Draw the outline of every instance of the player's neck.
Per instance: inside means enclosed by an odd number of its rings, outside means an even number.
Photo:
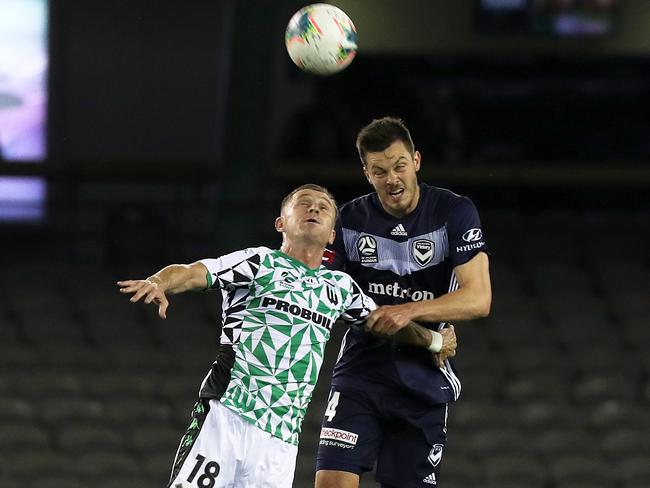
[[[301,262],[308,267],[315,270],[321,266],[324,252],[324,248],[319,245],[314,245],[302,244],[298,245],[285,241],[282,245],[280,249],[283,253]]]

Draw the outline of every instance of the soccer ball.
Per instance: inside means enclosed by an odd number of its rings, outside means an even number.
[[[357,33],[354,25],[348,16],[340,9],[328,4],[320,3],[307,6],[296,12],[290,20],[285,33],[285,42],[288,53],[293,62],[302,69],[308,72],[320,75],[327,75],[339,72],[348,66],[355,57],[357,49]]]

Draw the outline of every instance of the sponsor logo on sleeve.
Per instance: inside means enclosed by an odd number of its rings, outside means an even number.
[[[479,228],[473,228],[468,230],[464,233],[462,237],[464,241],[469,242],[476,242],[481,240],[483,236],[482,235],[482,230]]]
[[[462,239],[470,244],[460,246],[456,246],[456,252],[466,252],[470,251],[474,249],[479,249],[485,246],[485,242],[482,240],[483,236],[480,228],[473,228],[468,230],[463,234]]]

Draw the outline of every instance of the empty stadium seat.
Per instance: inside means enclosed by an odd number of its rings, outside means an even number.
[[[455,455],[447,451],[444,455],[444,460],[441,466],[441,475],[442,483],[456,483],[465,485],[469,487],[476,487],[482,478],[482,474],[480,464],[472,458],[462,454],[457,451]]]
[[[524,375],[518,375],[505,383],[502,390],[502,395],[507,402],[524,403],[540,399],[556,401],[562,403],[568,399],[570,389],[569,380],[564,372],[542,371],[531,373]]]
[[[4,423],[0,424],[0,452],[5,453],[12,452],[16,452],[20,450],[31,450],[44,449],[50,447],[51,443],[51,438],[46,430],[38,426],[31,423],[15,422],[9,423]]]
[[[84,422],[103,423],[105,420],[105,409],[103,404],[97,401],[79,397],[47,396],[45,395],[37,401],[38,407],[36,411],[37,417],[45,423],[49,425],[67,425],[79,421]]]
[[[609,432],[618,429],[643,429],[645,430],[650,428],[650,417],[646,408],[636,403],[614,400],[610,400],[594,406],[590,415],[590,423],[594,430],[598,432]]]
[[[590,404],[602,402],[609,400],[630,401],[634,401],[638,399],[640,392],[640,385],[638,380],[628,375],[615,372],[609,373],[604,372],[591,374],[577,381],[572,391],[572,395],[574,399],[582,404]]]
[[[487,425],[483,429],[479,430],[471,436],[471,441],[469,447],[477,459],[484,459],[489,456],[499,453],[505,455],[507,454],[515,456],[534,452],[536,446],[523,433],[513,427]]]
[[[8,454],[4,459],[12,473],[18,479],[32,479],[33,477],[44,478],[48,476],[65,475],[75,475],[75,466],[76,462],[73,458],[55,450],[48,448],[39,448],[36,449],[23,450]]]
[[[599,457],[601,454],[601,446],[599,437],[588,430],[586,426],[576,425],[556,425],[551,423],[549,427],[535,436],[535,444],[539,454],[549,461],[563,457],[578,454],[588,455],[594,457]]]
[[[637,454],[632,454],[628,457],[626,457],[620,461],[619,468],[620,477],[623,482],[625,487],[635,484],[639,486],[650,486],[650,464],[648,454],[648,450],[645,453],[641,452]]]
[[[31,374],[27,375],[17,372],[7,374],[13,391],[17,394],[29,398],[36,399],[42,396],[53,396],[57,395],[64,397],[82,398],[84,394],[83,387],[83,382],[79,376],[75,373],[55,372],[44,370],[40,370]]]
[[[94,483],[94,488],[158,488],[165,485],[157,480],[145,477],[134,475],[122,476],[112,476]]]
[[[640,426],[634,427],[613,428],[604,434],[602,442],[602,448],[610,458],[621,459],[633,456],[640,455],[644,455],[650,460],[650,436],[647,435],[647,431]]]
[[[498,486],[504,486],[513,485],[544,488],[547,476],[546,466],[541,462],[537,456],[523,452],[517,453],[499,453],[497,452],[483,459],[483,471],[487,485]]]
[[[76,475],[67,475],[58,474],[54,475],[49,475],[42,477],[33,477],[31,484],[26,485],[32,488],[88,488],[87,482],[83,481]],[[24,488],[26,484],[21,484],[19,488]]]
[[[612,466],[604,461],[604,459],[579,453],[558,456],[551,460],[551,472],[556,484],[562,486],[569,486],[574,487],[579,484],[587,485],[590,484],[598,486],[609,487],[615,486],[617,479],[616,469]]]
[[[109,368],[109,371],[91,375],[85,379],[85,383],[84,388],[88,395],[94,397],[102,399],[123,398],[137,397],[150,399],[155,397],[158,390],[158,386],[162,381],[161,375],[155,375],[153,371],[146,373],[139,371],[117,371]]]
[[[156,452],[166,453],[173,456],[173,454],[176,450],[182,436],[186,430],[179,430],[175,427],[168,425],[149,424],[141,427],[135,427],[131,430],[130,435],[131,444],[135,450],[146,455]]]
[[[72,425],[64,426],[60,426],[58,434],[58,442],[61,447],[71,452],[77,453],[88,452],[101,449],[110,449],[119,450],[123,448],[125,444],[122,434],[115,430],[105,426],[97,425],[94,423],[78,423]]]
[[[529,432],[537,437],[541,433],[548,431],[550,425],[561,430],[575,427],[580,425],[584,418],[584,413],[573,405],[545,399],[531,401],[516,408],[516,414],[520,419],[520,424],[525,432]]]
[[[117,426],[121,426],[126,427],[146,423],[152,423],[156,422],[163,425],[169,422],[172,417],[171,408],[165,403],[151,399],[123,397],[119,398],[107,399],[105,413],[105,418]]]
[[[85,479],[93,483],[100,480],[131,477],[137,477],[141,475],[141,468],[138,460],[126,452],[111,450],[104,451],[100,449],[80,454],[76,463],[80,475]]]
[[[504,351],[503,360],[507,365],[509,371],[520,376],[525,376],[530,375],[534,376],[540,372],[544,372],[557,376],[565,375],[571,371],[571,359],[570,354],[555,345],[551,330],[547,328],[543,330],[544,337],[537,344],[521,344],[516,347],[510,348]]]
[[[642,367],[637,361],[635,355],[630,351],[625,350],[621,347],[617,347],[608,340],[608,343],[592,344],[579,344],[571,349],[571,357],[576,369],[577,373],[583,375],[608,374],[613,371],[631,376],[637,376],[641,373]],[[595,335],[600,335],[599,330],[594,330]]]
[[[47,343],[38,345],[37,350],[43,364],[46,368],[59,371],[82,370],[93,374],[106,368],[107,358],[104,351],[91,346],[86,343],[80,344],[56,344]]]
[[[455,404],[450,407],[448,424],[452,430],[451,436],[458,432],[474,433],[483,428],[488,427],[501,428],[518,427],[516,410],[505,404],[487,404],[480,402],[475,402],[464,400]]]
[[[25,422],[25,423],[34,417],[34,404],[22,398],[10,396],[7,392],[0,392],[0,418],[4,422],[12,421]]]
[[[161,450],[147,453],[147,452],[141,453],[143,460],[143,468],[145,473],[150,479],[157,480],[158,482],[157,486],[163,486],[166,481],[168,483],[170,477],[177,448],[180,441],[180,435],[176,444],[168,453]]]

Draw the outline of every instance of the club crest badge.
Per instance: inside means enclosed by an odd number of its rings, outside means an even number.
[[[417,239],[412,244],[412,254],[414,259],[419,266],[423,267],[431,262],[435,254],[435,244],[433,241],[425,239]]]
[[[428,460],[434,468],[439,464],[442,458],[443,446],[442,444],[434,444],[429,454]]]

